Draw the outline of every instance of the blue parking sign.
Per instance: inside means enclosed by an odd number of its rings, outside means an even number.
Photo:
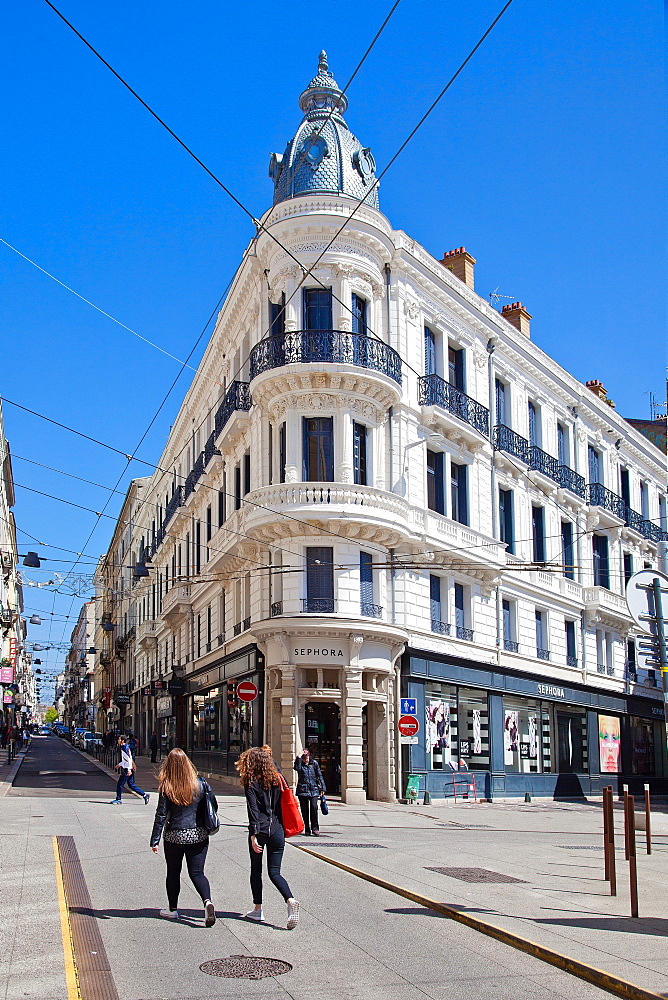
[[[401,714],[406,715],[417,716],[417,698],[401,698]]]

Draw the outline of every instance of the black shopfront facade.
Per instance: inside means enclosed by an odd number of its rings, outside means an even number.
[[[186,742],[187,750],[195,765],[202,774],[233,776],[237,774],[234,765],[243,749],[264,744],[264,713],[265,667],[263,654],[253,645],[229,655],[215,660],[205,667],[187,676],[184,696],[186,717]],[[258,689],[258,697],[252,702],[241,701],[237,696],[237,685],[243,681],[252,681]]]
[[[452,771],[461,767],[475,774],[478,797],[485,799],[524,797],[527,792],[538,797],[575,798],[601,795],[603,786],[612,784],[616,792],[626,783],[632,793],[640,793],[647,782],[653,794],[668,794],[668,773],[663,702],[657,699],[611,693],[583,685],[566,686],[552,678],[511,671],[496,665],[478,663],[407,649],[402,660],[401,697],[416,698],[419,727],[417,743],[401,746],[401,777],[400,796],[404,796],[408,775],[419,775],[421,796],[426,789],[434,799],[451,795]]]

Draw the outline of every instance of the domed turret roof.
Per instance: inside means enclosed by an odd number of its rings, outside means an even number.
[[[348,105],[347,97],[342,93],[328,68],[326,52],[321,51],[317,73],[299,99],[299,105],[305,116],[293,139],[289,142],[283,155],[272,154],[269,171],[274,183],[274,204],[303,194],[322,193],[346,195],[357,200],[365,199],[365,203],[378,208],[378,185],[372,190],[375,179],[375,162],[370,150],[364,147],[350,131],[343,117]]]

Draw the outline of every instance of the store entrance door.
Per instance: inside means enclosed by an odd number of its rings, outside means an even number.
[[[305,726],[306,742],[312,755],[320,765],[328,792],[335,794],[340,794],[341,778],[341,742],[340,713],[338,705],[328,702],[308,702],[305,707]]]

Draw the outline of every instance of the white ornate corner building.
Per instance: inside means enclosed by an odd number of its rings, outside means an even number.
[[[615,411],[599,382],[582,385],[530,340],[530,315],[519,302],[497,311],[474,291],[474,259],[462,246],[437,259],[390,223],[379,208],[373,155],[351,133],[343,117],[348,107],[321,54],[317,73],[298,101],[305,118],[283,154],[270,157],[275,199],[242,261],[153,476],[131,486],[113,543],[98,572],[104,620],[96,646],[105,648],[97,689],[110,726],[134,729],[143,743],[155,728],[165,749],[179,741],[205,773],[231,774],[240,749],[268,742],[287,775],[300,748],[310,743],[332,791],[350,802],[403,796],[409,774],[435,796],[453,793],[453,769],[463,759],[483,796],[594,794],[612,773],[666,787],[665,732],[658,679],[640,668],[624,594],[625,579],[636,569],[657,565],[666,535],[665,456]],[[414,698],[419,733],[404,745],[397,727],[403,698]],[[259,696],[250,703],[239,698],[239,681],[253,681]]]

